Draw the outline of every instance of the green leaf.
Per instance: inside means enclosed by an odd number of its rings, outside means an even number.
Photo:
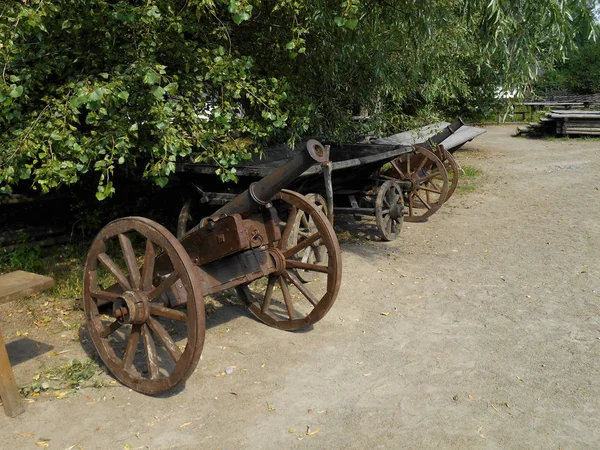
[[[145,74],[143,78],[144,83],[151,85],[157,84],[160,80],[160,76],[153,71],[149,69]]]
[[[178,83],[174,82],[167,84],[164,88],[165,91],[172,95],[175,95],[177,92],[178,87]]]
[[[347,20],[342,17],[338,16],[337,15],[334,19],[334,23],[339,27],[343,27],[345,25],[346,21]]]
[[[10,97],[15,98],[17,98],[21,96],[23,92],[23,86],[16,86],[9,92]]]
[[[129,92],[127,91],[122,91],[117,94],[117,97],[126,101],[128,101],[129,96]]]
[[[163,98],[166,91],[160,86],[156,86],[151,89],[151,93],[159,100]]]
[[[156,179],[156,184],[162,188],[164,188],[168,182],[169,181],[167,177],[161,177]]]
[[[349,19],[345,21],[344,26],[346,28],[353,30],[355,29],[358,23],[358,19]]]

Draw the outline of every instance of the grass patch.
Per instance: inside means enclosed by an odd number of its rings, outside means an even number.
[[[478,169],[474,167],[470,166],[463,166],[462,169],[461,175],[464,177],[469,178],[476,177],[480,175],[482,172]]]
[[[471,166],[462,166],[459,178],[459,182],[457,187],[457,191],[465,193],[470,192],[476,191],[478,188],[478,182],[482,174],[481,170]]]
[[[83,273],[87,249],[80,245],[74,245],[56,246],[48,248],[41,248],[23,241],[18,248],[10,252],[0,250],[0,273],[6,273],[18,270],[23,270],[41,274],[51,277],[55,280],[55,286],[46,292],[49,295],[61,299],[75,300],[81,297]]]
[[[35,397],[50,390],[58,391],[67,389],[73,391],[85,387],[102,387],[102,383],[96,377],[104,372],[95,361],[91,359],[87,359],[83,361],[73,359],[65,365],[51,368],[43,372],[36,373],[33,378],[33,383],[20,389],[20,392],[23,397]],[[60,397],[67,395],[69,392],[61,392]]]

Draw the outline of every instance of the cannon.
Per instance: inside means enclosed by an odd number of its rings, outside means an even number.
[[[89,335],[101,359],[116,379],[136,391],[150,395],[165,392],[181,384],[193,373],[202,352],[205,336],[205,312],[204,297],[235,289],[238,297],[255,317],[272,327],[290,331],[309,327],[326,315],[336,299],[341,281],[341,251],[332,226],[319,207],[302,195],[284,188],[312,165],[328,159],[327,149],[317,141],[309,140],[304,151],[299,151],[285,164],[262,179],[251,184],[246,190],[177,239],[162,225],[143,217],[128,217],[114,220],[100,230],[89,249],[84,270],[83,303]]]

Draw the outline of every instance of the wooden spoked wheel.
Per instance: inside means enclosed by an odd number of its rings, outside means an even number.
[[[331,225],[319,207],[302,195],[288,190],[283,190],[272,199],[271,203],[287,220],[280,223],[281,239],[270,246],[269,253],[278,261],[280,266],[277,272],[248,284],[237,288],[238,295],[258,319],[273,327],[285,330],[297,330],[310,326],[325,316],[335,301],[341,282],[341,253],[336,235]],[[315,260],[303,262],[303,258],[307,248],[315,244],[321,252],[314,252]],[[299,233],[296,240],[289,238],[302,214],[306,220],[301,220],[302,228],[310,233]],[[303,278],[310,282],[304,283],[298,275],[298,271],[303,271]]]
[[[434,153],[424,148],[416,147],[414,151],[391,162],[392,168],[389,174],[409,183],[409,187],[403,187],[404,193],[404,201],[406,214],[403,221],[412,222],[423,221],[438,211],[446,199],[449,185],[448,175],[443,163],[436,157]]]
[[[196,268],[179,242],[166,228],[146,218],[129,217],[112,221],[99,232],[89,250],[84,271],[83,290],[83,301],[87,325],[91,338],[102,360],[114,376],[125,385],[143,394],[157,394],[169,390],[185,381],[195,369],[203,347],[205,331],[204,303]],[[175,308],[169,307],[167,299],[172,299],[181,306]]]
[[[441,160],[448,174],[449,184],[448,192],[446,196],[445,202],[449,200],[454,193],[458,184],[459,178],[459,174],[460,168],[454,156],[441,145],[437,147],[435,152],[436,156]]]
[[[299,211],[296,217],[294,225],[288,239],[288,248],[292,247],[302,240],[307,238],[316,231],[316,226],[313,219],[303,211]],[[320,239],[305,248],[301,253],[295,254],[293,258],[304,263],[315,264],[319,264],[325,260],[326,256],[326,250],[323,246]],[[325,199],[321,195],[314,193],[310,193],[305,196],[307,200],[312,201],[319,210],[327,217],[327,207]],[[305,283],[312,281],[315,276],[308,271],[301,269],[292,269],[298,278]]]
[[[402,226],[404,211],[404,205],[402,189],[398,183],[392,180],[386,180],[378,190],[375,208],[376,223],[382,235],[382,239],[386,241],[391,241],[397,238]]]
[[[195,200],[191,199],[187,199],[181,209],[178,217],[177,228],[177,238],[180,239],[184,236],[188,229],[191,228],[194,219],[192,215],[192,207],[194,206]]]

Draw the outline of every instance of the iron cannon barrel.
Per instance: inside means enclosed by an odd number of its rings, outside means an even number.
[[[268,203],[276,194],[287,186],[311,166],[316,163],[321,163],[327,161],[328,157],[325,147],[318,141],[312,139],[306,142],[306,148],[301,151],[298,151],[292,159],[259,181],[252,183],[248,189],[239,195],[233,200],[211,215],[217,217],[223,215],[240,214],[244,217],[249,215],[262,205]]]

